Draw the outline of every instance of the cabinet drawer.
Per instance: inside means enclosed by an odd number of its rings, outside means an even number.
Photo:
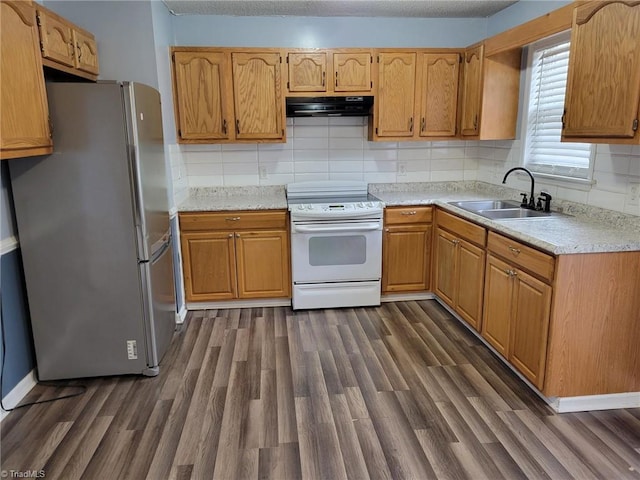
[[[181,231],[231,230],[273,228],[282,229],[286,229],[287,225],[287,212],[283,210],[276,211],[235,211],[213,212],[181,213],[179,215],[180,225]]]
[[[554,257],[516,241],[490,231],[488,239],[488,249],[492,252],[510,262],[550,282],[553,280],[555,261]]]
[[[385,221],[385,225],[395,225],[421,223],[431,223],[433,218],[433,207],[429,206],[409,206],[405,207],[389,207],[385,209],[384,219]]]
[[[438,210],[437,217],[438,226],[443,228],[460,237],[482,247],[486,245],[487,232],[485,228],[472,223],[461,218],[443,211],[444,210]]]

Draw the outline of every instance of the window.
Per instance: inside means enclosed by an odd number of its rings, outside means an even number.
[[[560,142],[569,56],[569,33],[567,32],[532,44],[529,48],[526,99],[527,110],[523,123],[523,136],[525,143],[523,150],[523,164],[530,170],[546,176],[570,179],[590,180],[592,168],[592,145],[586,143]]]

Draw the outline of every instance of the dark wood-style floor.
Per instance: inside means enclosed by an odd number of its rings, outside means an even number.
[[[86,380],[88,391],[80,397],[16,410],[1,423],[2,470],[44,470],[47,479],[304,479],[431,478],[458,479],[538,478],[565,479],[640,479],[640,409],[556,415],[485,347],[434,301],[387,303],[380,307],[293,312],[290,308],[195,311],[177,333],[158,378],[117,377]],[[51,397],[72,390],[36,387],[26,400]]]

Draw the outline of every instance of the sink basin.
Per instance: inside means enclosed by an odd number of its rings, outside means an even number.
[[[521,208],[510,208],[508,209],[499,209],[477,210],[475,213],[491,219],[499,220],[514,219],[535,218],[548,217],[552,215],[552,213],[546,213],[542,211],[538,211]]]
[[[450,204],[469,211],[476,212],[483,210],[509,209],[520,208],[520,202],[511,200],[480,200],[478,201],[466,201],[450,202]]]
[[[466,201],[450,202],[450,204],[471,212],[485,217],[486,218],[497,220],[544,218],[552,216],[557,214],[553,212],[546,212],[528,209],[520,207],[520,202],[511,200],[480,200],[476,201]]]

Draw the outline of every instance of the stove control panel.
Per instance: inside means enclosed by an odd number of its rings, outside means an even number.
[[[302,204],[292,205],[290,209],[293,212],[297,211],[306,212],[318,212],[349,211],[378,210],[382,208],[381,204],[378,202],[359,202],[355,203],[333,204]]]

